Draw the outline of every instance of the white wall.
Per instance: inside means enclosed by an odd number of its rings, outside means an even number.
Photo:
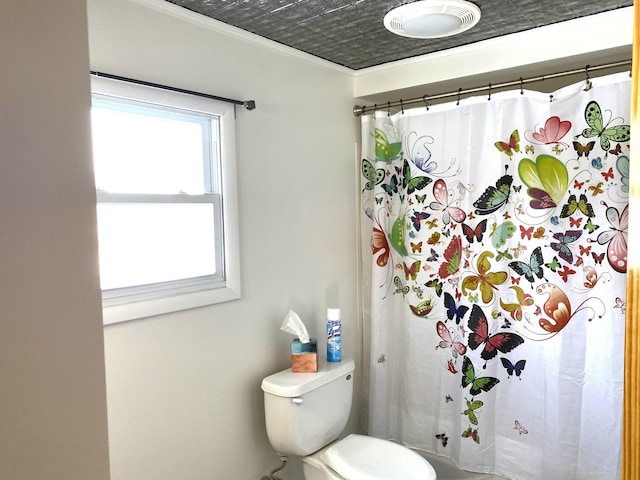
[[[90,157],[88,56],[85,0],[63,0],[50,9],[37,0],[2,2],[0,20],[0,222],[0,478],[9,480],[107,480],[109,476],[102,320],[96,258],[95,191]]]
[[[161,1],[88,0],[91,69],[238,99],[256,99],[256,111],[237,110],[237,144],[243,296],[239,301],[105,327],[105,341],[112,480],[258,479],[280,463],[266,437],[260,381],[265,376],[288,366],[291,336],[278,330],[290,307],[299,313],[313,336],[320,336],[320,351],[324,352],[325,307],[340,306],[344,312],[343,354],[357,357],[356,290],[356,164],[353,150],[359,124],[352,114],[353,80],[349,71],[314,62],[229,35],[196,15],[176,16],[171,13],[185,11]],[[284,478],[300,478],[299,462],[281,472]],[[349,429],[357,428],[357,406]]]

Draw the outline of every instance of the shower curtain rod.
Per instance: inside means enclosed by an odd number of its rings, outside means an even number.
[[[256,108],[255,100],[237,100],[189,90],[143,81],[96,71],[90,71],[90,74],[99,77],[122,81],[135,84],[157,88],[206,98],[210,99],[243,106],[248,110],[252,110]]]
[[[417,103],[423,103],[427,104],[428,100],[433,100],[464,95],[464,94],[475,93],[488,90],[490,95],[492,89],[495,89],[514,86],[523,86],[524,84],[542,81],[549,79],[561,77],[576,74],[585,73],[588,82],[590,72],[595,71],[623,66],[627,65],[631,65],[631,60],[622,61],[594,66],[586,65],[584,69],[579,69],[566,71],[547,75],[532,77],[524,79],[522,77],[517,80],[496,84],[490,84],[479,87],[464,89],[460,89],[454,92],[449,92],[430,96],[426,95],[408,100],[400,100],[379,105],[367,106],[354,105],[353,110],[353,114],[358,117],[368,112],[398,107],[402,107]]]

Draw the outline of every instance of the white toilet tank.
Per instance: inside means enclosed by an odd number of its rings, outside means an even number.
[[[355,367],[353,359],[344,359],[340,362],[331,362],[319,361],[318,373],[293,373],[290,368],[266,377],[262,382],[261,388],[264,392],[265,415],[266,427],[269,440],[274,449],[281,455],[286,456],[290,455],[305,456],[317,451],[335,440],[346,426],[350,413],[353,394],[353,372]]]

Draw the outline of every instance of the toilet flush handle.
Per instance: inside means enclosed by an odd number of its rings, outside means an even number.
[[[291,402],[297,405],[301,405],[303,402],[304,401],[303,398],[298,397],[292,398]]]

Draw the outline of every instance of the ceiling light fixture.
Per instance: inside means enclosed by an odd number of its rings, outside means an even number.
[[[480,9],[475,5],[465,0],[420,0],[415,2],[402,5],[388,12],[384,18],[384,24],[386,28],[397,35],[414,38],[436,38],[449,36],[461,33],[471,28],[477,24],[481,15]]]

